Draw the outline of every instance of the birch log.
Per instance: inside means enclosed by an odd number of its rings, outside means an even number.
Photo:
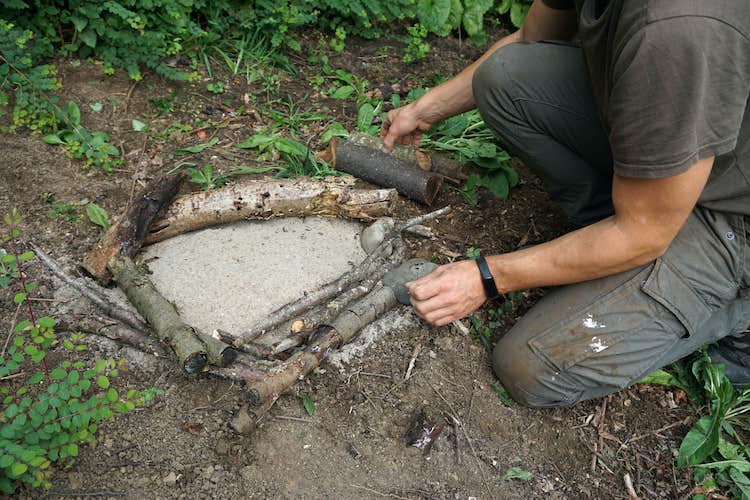
[[[263,219],[276,216],[335,216],[352,219],[371,220],[390,213],[397,194],[393,189],[366,190],[352,188],[356,180],[352,178],[300,179],[265,179],[251,180],[214,190],[189,194],[176,199],[163,217],[152,224],[145,242],[151,244],[184,233],[216,225],[248,219]]]

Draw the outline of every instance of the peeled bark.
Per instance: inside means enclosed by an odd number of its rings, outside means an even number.
[[[139,252],[152,221],[159,215],[176,194],[185,174],[179,174],[170,176],[159,176],[148,184],[118,221],[112,225],[93,249],[87,253],[82,264],[83,268],[105,285],[111,278],[107,267],[111,259],[120,255],[132,258]]]
[[[351,219],[370,220],[389,214],[397,195],[393,189],[366,190],[352,188],[355,178],[299,179],[266,179],[252,180],[209,191],[193,193],[180,197],[173,202],[164,216],[152,224],[145,241],[150,244],[184,233],[216,225],[248,219],[264,219],[276,216],[334,216]]]
[[[382,151],[345,140],[337,141],[333,138],[331,142],[332,161],[334,168],[376,185],[395,188],[399,193],[411,199],[428,205],[432,205],[442,184],[442,177],[433,173],[423,171],[415,166]]]

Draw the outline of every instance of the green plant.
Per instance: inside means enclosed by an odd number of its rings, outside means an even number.
[[[77,159],[85,158],[85,166],[93,165],[99,167],[108,172],[122,161],[117,158],[120,154],[119,150],[111,143],[108,135],[102,131],[90,132],[82,127],[80,110],[75,102],[69,101],[65,109],[54,106],[58,126],[64,124],[67,128],[62,128],[53,133],[44,136],[44,140],[47,144],[56,145],[63,145],[69,157]]]
[[[409,35],[407,46],[403,58],[403,62],[408,63],[423,59],[430,50],[430,45],[425,40],[428,33],[427,28],[423,25],[419,23],[407,28],[407,32]]]
[[[531,1],[527,0],[502,0],[497,8],[498,13],[503,14],[509,13],[511,22],[516,27],[521,27],[530,7]]]
[[[466,257],[469,259],[477,259],[481,254],[481,249],[473,247],[469,247],[466,252]]]
[[[347,35],[346,28],[340,26],[335,29],[334,36],[331,40],[330,43],[331,48],[336,52],[339,53],[343,51],[345,47],[345,40]]]
[[[366,79],[361,78],[351,73],[339,69],[334,72],[334,84],[330,87],[326,93],[330,98],[337,99],[349,99],[353,94],[358,105],[366,101],[366,90],[369,83]]]
[[[207,90],[215,94],[223,94],[225,91],[225,87],[223,82],[219,81],[214,81],[216,82],[209,82],[207,85]]]
[[[2,239],[12,250],[2,258],[8,265],[12,257],[20,290],[13,299],[19,310],[26,311],[27,318],[12,325],[11,335],[0,353],[0,394],[3,398],[0,417],[0,493],[13,494],[21,482],[36,487],[50,488],[51,465],[70,466],[79,454],[79,445],[94,441],[99,422],[113,417],[115,413],[125,413],[145,404],[159,393],[156,389],[145,391],[130,390],[122,397],[109,381],[118,375],[114,360],[97,360],[92,366],[74,356],[87,350],[82,334],[74,334],[61,342],[62,349],[69,352],[74,361],[65,360],[55,367],[48,366],[47,355],[57,339],[55,331],[56,320],[49,316],[38,317],[27,296],[37,287],[27,280],[21,264],[35,258],[33,252],[20,252],[20,227],[21,219],[16,209],[3,218],[7,229],[2,234]]]
[[[227,173],[215,175],[213,171],[213,167],[207,163],[200,169],[196,168],[195,164],[184,162],[176,168],[186,168],[186,172],[190,181],[199,185],[201,192],[223,186],[229,182],[231,178],[239,175],[256,174],[271,172],[280,170],[280,167],[249,167],[240,165],[232,167],[232,170]]]
[[[51,206],[51,210],[47,213],[47,217],[51,219],[61,219],[67,222],[71,222],[79,224],[83,222],[83,216],[78,211],[78,207],[87,205],[88,201],[85,199],[78,202],[58,203]]]
[[[264,161],[269,161],[275,156],[282,160],[282,165],[275,177],[292,177],[303,176],[318,177],[344,175],[328,166],[325,162],[315,157],[311,152],[309,147],[292,138],[287,138],[277,134],[257,134],[234,146],[241,149],[254,149],[258,151]]]
[[[111,225],[107,212],[103,208],[98,205],[94,203],[89,203],[86,207],[86,213],[90,221],[104,229],[106,231]]]

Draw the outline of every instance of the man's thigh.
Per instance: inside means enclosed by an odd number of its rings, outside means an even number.
[[[685,356],[704,344],[745,328],[750,320],[750,303],[739,298],[747,247],[741,221],[697,209],[690,217],[666,253],[651,264],[623,273],[583,283],[557,288],[544,297],[498,342],[493,355],[494,370],[514,399],[531,406],[561,406],[602,396],[632,384],[649,372]]]

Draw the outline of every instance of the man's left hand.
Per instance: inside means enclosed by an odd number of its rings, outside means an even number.
[[[411,296],[411,302],[417,314],[427,323],[437,326],[442,326],[467,316],[480,307],[485,302],[485,294],[478,267],[474,261],[467,260],[441,266],[421,279],[405,284]]]

